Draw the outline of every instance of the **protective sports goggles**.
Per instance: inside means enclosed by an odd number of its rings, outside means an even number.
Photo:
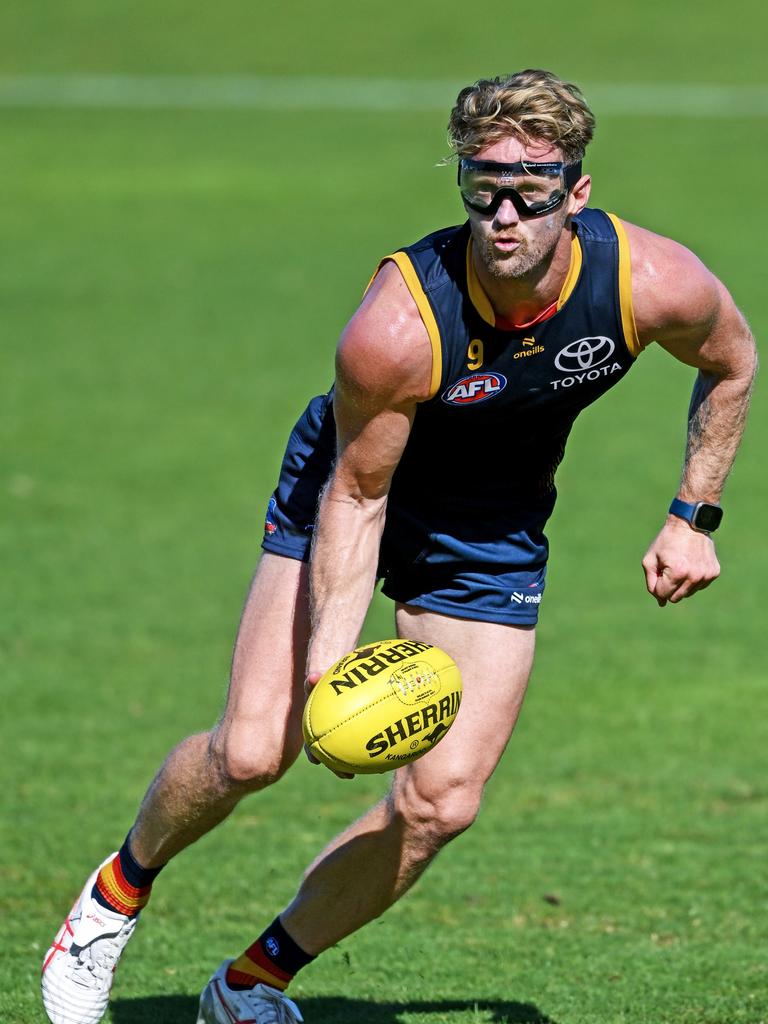
[[[469,208],[482,213],[496,213],[503,199],[509,198],[520,216],[541,216],[558,208],[564,201],[569,191],[581,177],[581,161],[570,164],[559,162],[527,162],[505,163],[464,158],[460,162],[458,168],[458,183],[463,201]]]

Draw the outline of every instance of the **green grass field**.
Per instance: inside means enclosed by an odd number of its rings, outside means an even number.
[[[461,217],[451,169],[440,169],[452,83],[526,66],[548,66],[595,89],[599,133],[589,157],[596,204],[689,243],[728,283],[759,337],[765,333],[762,172],[731,171],[737,157],[761,169],[768,153],[765,117],[737,97],[765,96],[763,6],[657,3],[478,10],[457,2],[295,8],[230,0],[211,6],[140,1],[128,7],[43,1],[0,10],[0,85],[18,75],[244,75],[421,80],[440,100],[402,109],[260,109],[111,109],[0,101],[2,136],[0,439],[0,667],[3,701],[0,1018],[3,1024],[42,1024],[37,985],[41,955],[88,871],[124,836],[146,784],[169,747],[185,734],[211,725],[222,706],[234,629],[257,555],[263,517],[289,427],[308,397],[329,385],[336,337],[380,255]],[[559,481],[561,499],[549,531],[553,553],[532,687],[517,734],[489,788],[481,820],[442,855],[417,888],[385,917],[323,956],[298,977],[294,992],[309,1024],[763,1024],[768,1023],[767,750],[765,741],[766,411],[759,387],[751,424],[725,498],[721,581],[689,603],[660,610],[645,593],[639,562],[677,485],[691,373],[652,350],[624,383],[579,421]],[[303,762],[276,788],[254,798],[165,872],[117,979],[110,1024],[188,1024],[211,967],[248,944],[293,894],[300,871],[324,842],[382,791],[386,779],[359,778],[349,785]],[[732,115],[674,107],[683,84],[735,87]],[[668,86],[670,110],[630,114],[612,99],[614,82],[631,91]],[[391,606],[377,596],[366,627],[367,639],[391,633]]]

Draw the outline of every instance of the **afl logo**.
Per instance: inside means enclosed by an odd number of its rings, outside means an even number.
[[[444,392],[441,397],[445,403],[453,405],[464,405],[481,402],[493,397],[504,389],[507,384],[507,379],[502,374],[490,373],[477,373],[462,378],[449,386]]]
[[[564,373],[572,373],[589,370],[602,364],[608,360],[614,352],[615,345],[611,338],[603,336],[581,338],[561,349],[555,359],[555,366]]]

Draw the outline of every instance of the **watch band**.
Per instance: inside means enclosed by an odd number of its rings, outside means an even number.
[[[721,506],[714,503],[704,502],[688,503],[674,497],[669,508],[669,513],[687,521],[692,529],[702,533],[709,534],[718,528],[722,519],[723,513]]]
[[[691,523],[698,504],[685,502],[678,498],[674,498],[671,503],[669,509],[670,513]]]

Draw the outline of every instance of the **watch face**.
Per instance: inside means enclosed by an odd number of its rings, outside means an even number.
[[[719,526],[723,517],[723,510],[719,506],[705,503],[703,503],[698,506],[694,516],[694,524],[697,529],[709,532],[716,530]]]

